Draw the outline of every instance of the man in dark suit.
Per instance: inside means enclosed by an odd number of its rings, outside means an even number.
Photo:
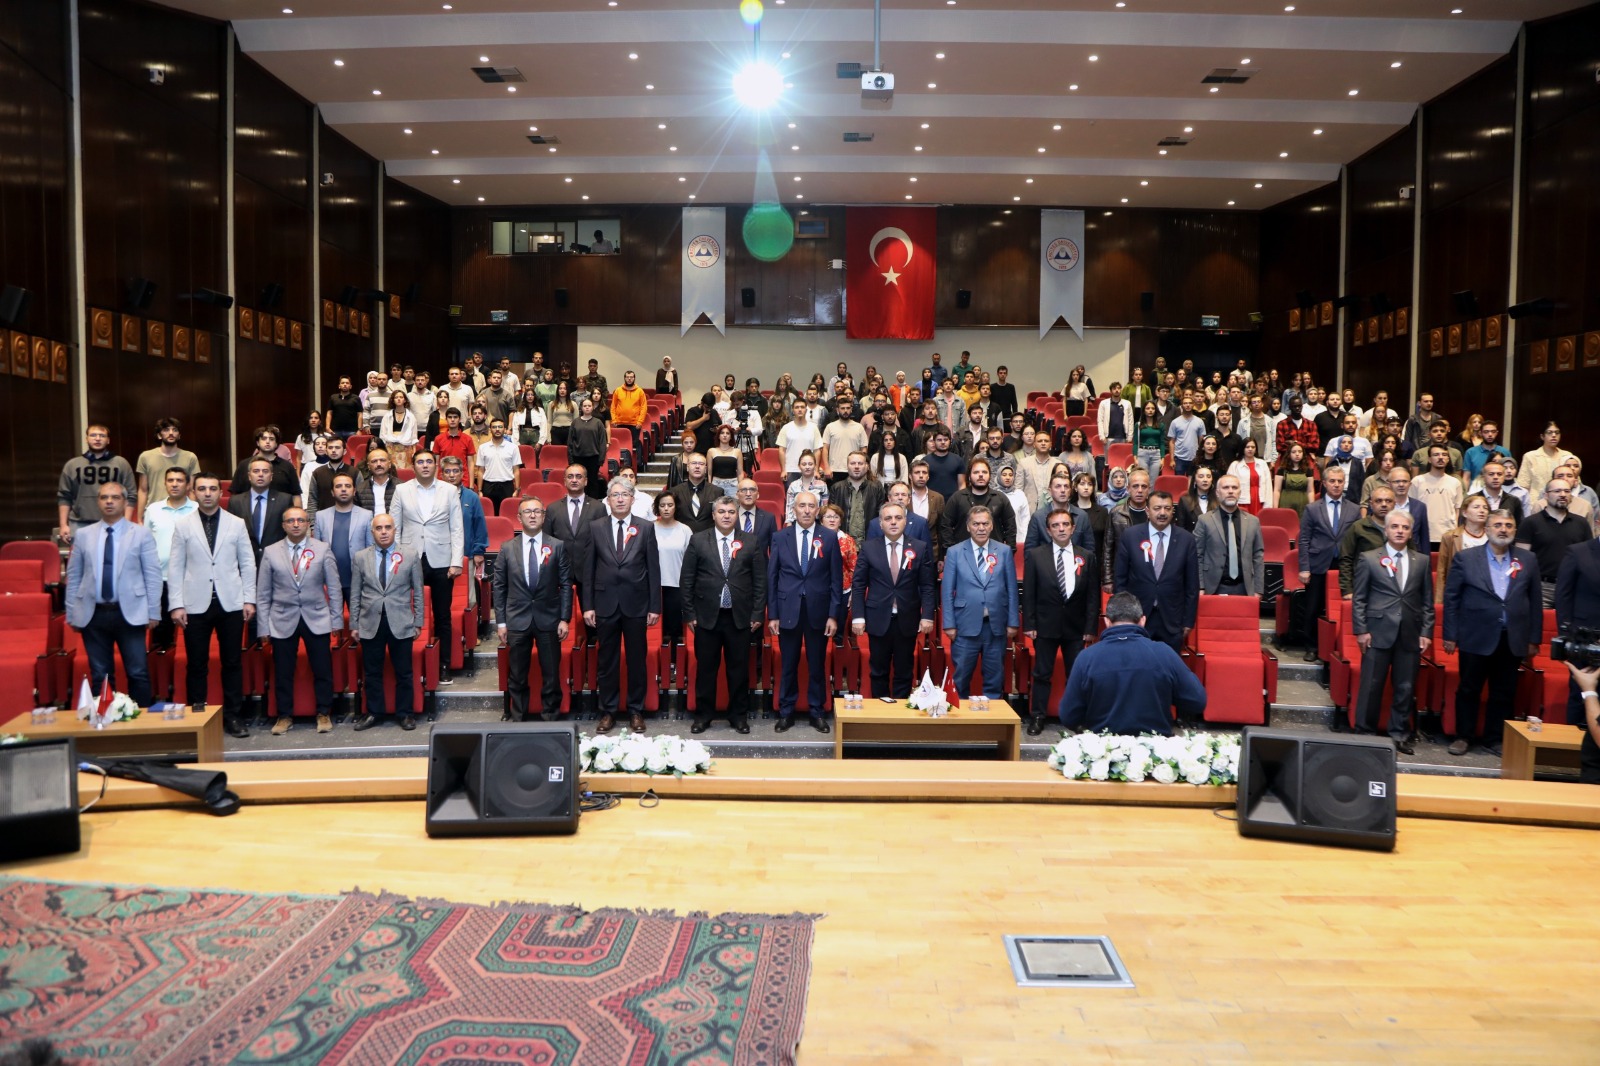
[[[1410,740],[1415,684],[1422,654],[1430,645],[1434,624],[1434,601],[1429,555],[1407,549],[1414,536],[1414,524],[1409,512],[1396,509],[1385,518],[1385,546],[1365,553],[1356,560],[1352,604],[1353,631],[1363,655],[1355,732],[1375,736],[1379,725],[1383,692],[1392,672],[1393,695],[1389,733],[1401,754],[1415,754]]]
[[[1072,501],[1072,479],[1070,475],[1063,474],[1050,478],[1049,489],[1050,501],[1048,506],[1039,508],[1029,521],[1023,548],[1029,550],[1051,544],[1053,539],[1048,526],[1050,515],[1057,510],[1068,510],[1073,517],[1073,543],[1078,552],[1090,558],[1095,558],[1095,534],[1088,515]]]
[[[694,534],[713,527],[712,503],[721,493],[707,478],[707,463],[704,455],[695,452],[687,456],[685,463],[687,479],[678,483],[670,492],[677,504],[676,519],[688,525]]]
[[[366,709],[354,725],[356,732],[371,728],[384,711],[383,659],[387,653],[395,676],[394,705],[387,710],[398,716],[403,730],[414,730],[413,643],[425,624],[421,555],[402,552],[396,544],[396,519],[387,514],[370,518],[368,524],[372,544],[356,552],[351,563],[352,581],[349,601],[352,628],[361,645]]]
[[[1575,638],[1577,629],[1600,630],[1600,540],[1592,539],[1569,547],[1559,568],[1555,589],[1556,628],[1563,635]],[[1570,682],[1566,714],[1567,723],[1579,726],[1584,732],[1580,751],[1581,779],[1584,783],[1600,783],[1600,750],[1593,729],[1588,727],[1586,705],[1582,692],[1593,688],[1581,689],[1576,677]]]
[[[792,728],[798,699],[798,668],[802,646],[808,663],[808,708],[812,727],[823,734],[832,731],[823,713],[827,682],[826,659],[827,646],[837,630],[837,618],[842,601],[842,557],[836,534],[817,523],[818,499],[810,492],[799,492],[793,501],[795,522],[774,536],[768,564],[769,630],[780,644],[779,719],[775,731],[782,732]]]
[[[250,461],[247,472],[249,481],[247,491],[232,496],[229,500],[227,510],[245,522],[258,569],[264,548],[282,540],[286,536],[283,523],[284,514],[293,506],[293,497],[272,488],[274,467],[263,458]]]
[[[1075,542],[1076,523],[1074,515],[1064,508],[1047,511],[1049,543],[1026,550],[1020,612],[1025,634],[1034,644],[1033,684],[1027,730],[1032,737],[1042,733],[1049,699],[1055,662],[1059,651],[1065,675],[1069,677],[1080,651],[1096,640],[1100,611],[1099,573],[1094,553],[1078,551]]]
[[[755,550],[764,561],[768,553],[772,537],[778,527],[774,516],[759,506],[759,486],[753,479],[745,478],[738,483],[737,494],[738,509],[735,520],[735,527],[741,539],[747,543],[747,550]]]
[[[1193,535],[1172,523],[1174,501],[1168,492],[1151,492],[1146,503],[1147,522],[1130,526],[1122,532],[1115,551],[1114,586],[1116,592],[1130,591],[1138,598],[1146,618],[1145,628],[1151,637],[1179,651],[1196,620],[1199,592],[1198,559]]]
[[[1542,588],[1537,560],[1530,551],[1515,547],[1516,521],[1508,511],[1491,513],[1487,529],[1488,543],[1458,552],[1449,569],[1443,601],[1443,649],[1447,654],[1459,651],[1459,677],[1456,701],[1456,731],[1448,752],[1455,756],[1465,755],[1473,742],[1480,742],[1492,754],[1499,755],[1505,720],[1512,715],[1522,659],[1536,654],[1543,639]],[[1476,726],[1485,680],[1490,691],[1482,732]]]
[[[1411,497],[1410,490],[1413,479],[1409,470],[1402,465],[1396,465],[1389,473],[1387,483],[1395,495],[1394,510],[1410,514],[1413,520],[1412,550],[1430,557],[1429,520],[1426,505],[1421,501]]]
[[[906,505],[892,502],[882,505],[878,518],[883,536],[866,540],[859,548],[852,581],[852,629],[856,635],[869,634],[869,671],[873,696],[905,700],[912,690],[913,651],[918,636],[933,632],[937,562],[928,541],[909,537]]]
[[[915,513],[910,507],[911,493],[909,485],[904,482],[895,482],[887,487],[884,503],[895,503],[903,509],[905,516],[904,536],[913,540],[921,540],[928,544],[930,549],[934,549],[934,540],[932,531],[927,520]],[[866,539],[883,538],[883,533],[880,517],[872,517],[867,526]]]
[[[521,500],[518,510],[520,532],[499,546],[492,577],[493,604],[500,645],[508,648],[507,691],[510,698],[509,718],[514,721],[529,721],[531,655],[537,650],[542,680],[542,720],[558,719],[562,700],[560,677],[560,645],[568,633],[572,603],[569,550],[564,542],[544,530],[547,508],[537,499]]]
[[[653,524],[634,518],[631,513],[635,491],[632,483],[618,477],[608,485],[606,500],[610,514],[588,524],[582,549],[587,573],[579,591],[585,624],[598,632],[597,686],[601,717],[595,732],[609,733],[620,705],[620,658],[625,646],[629,684],[627,699],[631,730],[645,732],[643,712],[647,683],[654,683],[647,673],[646,631],[660,620],[661,574]]]
[[[544,526],[546,533],[561,542],[566,550],[570,577],[574,588],[581,588],[587,570],[584,533],[594,521],[604,516],[607,507],[600,500],[589,498],[587,469],[581,464],[572,462],[565,470],[563,480],[566,493],[561,499],[549,505]]]
[[[748,734],[748,697],[749,651],[752,632],[759,630],[766,604],[767,563],[752,532],[748,538],[737,529],[739,504],[725,495],[712,503],[713,528],[693,535],[682,559],[679,585],[686,625],[692,631],[696,662],[696,710],[690,732],[704,733],[716,711],[717,673],[721,666],[727,679],[729,721],[737,733]]]
[[[1299,557],[1299,579],[1306,589],[1301,597],[1301,630],[1306,649],[1305,662],[1315,662],[1317,657],[1317,619],[1326,612],[1326,574],[1338,565],[1340,544],[1347,530],[1361,519],[1359,506],[1344,497],[1347,483],[1343,469],[1333,467],[1323,473],[1323,496],[1303,509],[1297,542]]]
[[[1261,596],[1265,586],[1264,546],[1259,519],[1237,507],[1242,485],[1236,475],[1226,474],[1216,479],[1216,494],[1220,502],[1196,522],[1195,537],[1202,592],[1210,594]]]

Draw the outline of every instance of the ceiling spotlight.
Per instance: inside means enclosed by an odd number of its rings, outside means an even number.
[[[372,90],[372,95],[377,96],[382,96],[382,91],[378,89]]]
[[[1314,128],[1312,132],[1314,136],[1315,135],[1322,135],[1324,131],[1320,128]]]
[[[1258,182],[1254,184],[1254,188],[1258,189],[1263,188],[1263,183]]]
[[[677,180],[681,183],[686,182],[687,178],[683,176],[679,176]]]
[[[1120,202],[1124,204],[1128,203],[1129,201],[1128,197],[1120,198]]]
[[[286,8],[288,7],[282,9],[282,13],[286,15],[291,15],[294,13],[292,8]]]
[[[796,151],[800,150],[800,146],[797,144],[791,146],[791,150]]]
[[[410,128],[404,128],[402,132],[406,135],[412,135],[414,131]]]
[[[1359,95],[1359,89],[1350,89],[1347,95],[1353,97]]]
[[[792,180],[795,182],[800,182],[802,179],[802,177],[798,175],[795,175]]]
[[[656,85],[647,83],[644,88],[648,91],[654,91]]]
[[[1397,60],[1390,63],[1391,69],[1398,69],[1402,67],[1402,62]]]
[[[937,83],[931,82],[927,84],[927,88],[931,90],[937,89]]]
[[[1079,85],[1075,83],[1069,85],[1069,91],[1076,91],[1079,89]]]
[[[489,57],[484,55],[480,55],[479,60],[480,63],[489,63],[490,61]]]
[[[1098,62],[1099,56],[1095,54],[1092,54],[1087,57],[1089,62]]]
[[[452,179],[452,184],[457,184],[458,186],[461,182],[461,179],[457,178]]]
[[[795,194],[795,200],[803,200],[804,197],[803,194]]]
[[[1046,148],[1041,146],[1037,150],[1038,153],[1046,153]]]
[[[564,178],[564,183],[573,183],[573,178],[569,176]]]
[[[1250,57],[1245,57],[1241,59],[1241,65],[1249,65],[1252,61]]]
[[[636,60],[639,58],[637,53],[630,52],[628,55],[628,60]]]
[[[1164,156],[1168,154],[1168,149],[1158,149],[1158,155]]]
[[[923,146],[919,145],[914,146],[914,151],[919,152],[923,151]]]
[[[925,129],[930,128],[930,124],[926,122],[922,123],[920,128]]]
[[[507,86],[507,92],[512,93],[518,92],[516,86]]]
[[[1030,178],[1025,178],[1025,184],[1033,184],[1036,179]]]
[[[1016,202],[1020,202],[1021,198],[1020,196],[1013,195],[1013,201]]]
[[[793,129],[797,128],[797,124],[793,122],[788,123],[788,128]]]
[[[689,194],[687,198],[691,200],[696,199],[696,194]]]
[[[678,151],[677,146],[669,146],[669,151],[674,152]]]
[[[787,59],[791,58],[791,53],[786,51],[781,53],[781,59]]]
[[[436,149],[430,149],[431,155],[439,155],[441,150]]]
[[[908,193],[903,197],[907,200],[913,199],[913,194]]]
[[[1212,93],[1216,93],[1220,91],[1218,86],[1212,86],[1208,91]]]
[[[657,129],[661,130],[665,130],[667,127],[665,123],[658,123]]]
[[[345,64],[343,60],[337,58],[333,60],[333,65],[337,67],[343,67]]]
[[[1455,8],[1450,11],[1450,14],[1455,15],[1459,15],[1463,13],[1463,9],[1459,8]]]
[[[1115,5],[1116,8],[1125,8],[1126,4],[1123,0],[1119,0]]]
[[[934,53],[937,60],[942,60],[946,58],[946,54],[943,52]]]
[[[447,3],[442,5],[442,10],[448,11],[453,10],[453,5]]]
[[[587,194],[583,194],[580,199],[586,200],[590,199],[589,195]]]
[[[556,153],[558,149],[554,146],[550,146],[547,150],[551,153]]]
[[[1104,211],[1104,216],[1109,217],[1113,215],[1113,211],[1109,210]]]
[[[478,202],[485,202],[486,197],[480,196],[476,198]]]
[[[760,61],[752,61],[739,69],[734,75],[732,83],[733,92],[741,105],[752,110],[765,110],[774,105],[782,94],[784,80],[773,65]]]
[[[1227,201],[1227,206],[1235,206],[1236,201],[1232,200]]]
[[[1290,152],[1284,151],[1279,153],[1279,158],[1288,158]]]
[[[908,178],[910,182],[915,183],[918,181],[918,177],[912,176]]]
[[[618,6],[618,0],[608,0],[608,6],[613,8]]]
[[[531,132],[537,132],[539,128],[535,125],[530,125],[529,130]]]
[[[1287,13],[1291,13],[1295,11],[1295,5],[1286,5],[1283,10]]]
[[[1149,184],[1148,180],[1141,180],[1140,183],[1141,187],[1145,187]]]
[[[1183,128],[1183,133],[1193,133],[1193,126],[1187,126]]]

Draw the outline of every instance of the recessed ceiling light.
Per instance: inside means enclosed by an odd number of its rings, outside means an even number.
[[[409,135],[413,134],[413,130],[410,128],[404,128],[403,131],[404,134]]]
[[[1109,217],[1113,215],[1113,211],[1109,210],[1104,211],[1104,216]]]
[[[908,193],[903,197],[907,200],[913,199],[913,194]]]
[[[665,130],[668,126],[664,123],[658,123],[657,129],[661,130]]]
[[[674,146],[669,146],[669,151],[674,152],[678,150],[676,145],[672,145]]]
[[[1324,131],[1320,128],[1314,128],[1312,132],[1314,136],[1315,135],[1322,135]]]
[[[586,200],[590,199],[589,195],[587,194],[583,194],[580,199]]]
[[[1285,12],[1294,12],[1296,9],[1294,5],[1287,5],[1283,8]]]
[[[932,90],[937,88],[937,83],[930,82],[926,84],[928,89]]]
[[[687,178],[684,176],[679,176],[677,180],[681,183],[686,182]]]
[[[378,96],[382,96],[382,90],[377,89],[372,90],[372,95]]]
[[[1052,129],[1055,131],[1059,131],[1063,128],[1061,124],[1057,123],[1058,124],[1053,124]]]
[[[452,184],[460,185],[461,179],[457,178],[452,179]]]
[[[442,5],[442,10],[449,11],[453,9],[453,5],[447,3]]]
[[[786,51],[781,53],[781,58],[786,59],[791,58],[791,53]]]
[[[946,54],[943,52],[934,53],[937,60],[942,60],[946,58]]]
[[[946,0],[947,6],[956,6],[957,0]]]
[[[1025,184],[1033,184],[1036,179],[1030,178],[1025,178]]]
[[[930,128],[930,124],[925,122],[920,125],[920,129],[926,129]]]
[[[1212,93],[1216,93],[1220,91],[1218,86],[1212,86],[1208,91]]]
[[[1455,15],[1459,15],[1463,13],[1463,9],[1459,8],[1455,8],[1451,10],[1450,14]]]
[[[1129,200],[1126,196],[1120,199],[1121,203],[1125,204],[1129,202]]]
[[[551,153],[556,153],[558,149],[554,146],[550,146],[547,150]]]
[[[803,194],[795,194],[795,200],[803,200],[804,197]]]
[[[292,8],[286,8],[288,7],[282,9],[282,13],[286,15],[292,15],[294,12]]]
[[[573,178],[569,176],[564,178],[564,183],[573,183]]]
[[[795,182],[800,182],[802,179],[802,177],[798,175],[795,175],[792,180]]]
[[[506,90],[510,93],[516,93],[517,91],[516,86],[508,86]]]
[[[1193,126],[1187,126],[1183,128],[1183,133],[1193,133]]]
[[[490,62],[490,58],[485,55],[480,55],[479,62],[486,63]]]
[[[1164,156],[1168,154],[1168,149],[1158,149],[1158,155]]]
[[[1288,158],[1290,153],[1286,151],[1279,152],[1279,158]]]
[[[1014,202],[1020,202],[1021,197],[1014,194],[1013,199]]]
[[[913,183],[915,183],[918,181],[918,177],[914,176],[910,176],[908,180]]]
[[[696,199],[696,194],[689,194],[687,198],[691,200]]]
[[[797,128],[797,124],[793,122],[788,123],[788,128],[793,129]]]
[[[485,198],[484,196],[480,196],[476,198],[478,202],[485,202]]]
[[[440,155],[440,150],[435,148],[430,150],[432,155]]]
[[[1227,201],[1227,206],[1235,206],[1236,201],[1232,200]]]
[[[923,146],[919,145],[914,146],[914,151],[920,152],[923,150]]]
[[[1356,96],[1360,93],[1358,89],[1352,89],[1348,91],[1348,95],[1352,97]]]
[[[648,91],[654,91],[656,85],[652,84],[646,84],[644,88]]]
[[[639,58],[638,53],[630,52],[627,58],[630,60],[636,60]]]
[[[1141,180],[1140,183],[1141,187],[1147,187],[1149,183],[1148,180]]]
[[[343,67],[345,64],[343,60],[337,58],[333,60],[333,65],[337,67]]]
[[[613,8],[618,6],[618,0],[608,0],[608,6]]]
[[[1126,4],[1123,0],[1119,0],[1115,5],[1116,8],[1125,8]]]
[[[1037,153],[1046,153],[1046,148],[1042,146],[1037,149]]]
[[[1263,183],[1258,182],[1254,184],[1254,188],[1258,189],[1263,188]]]
[[[791,150],[796,151],[800,150],[800,146],[797,144],[791,146]]]

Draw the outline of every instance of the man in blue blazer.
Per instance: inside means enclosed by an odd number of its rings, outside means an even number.
[[[1487,544],[1462,550],[1455,556],[1448,574],[1443,603],[1443,648],[1446,653],[1460,651],[1455,737],[1448,751],[1454,756],[1464,755],[1476,741],[1493,753],[1499,754],[1504,722],[1512,714],[1522,658],[1536,655],[1543,638],[1542,588],[1537,560],[1532,552],[1515,546],[1516,520],[1508,511],[1496,511],[1488,519]],[[1489,694],[1482,732],[1477,727],[1479,706],[1486,680]]]
[[[819,507],[816,495],[800,491],[793,502],[795,522],[773,536],[768,566],[769,630],[780,642],[779,720],[775,730],[782,733],[793,727],[798,697],[798,662],[803,644],[808,666],[808,709],[812,727],[823,734],[832,731],[823,714],[827,682],[826,649],[837,629],[837,618],[842,602],[842,556],[836,534],[816,522]]]
[[[1006,642],[1015,638],[1020,624],[1018,588],[1011,547],[991,538],[995,520],[988,507],[979,504],[968,512],[966,524],[968,539],[953,544],[946,553],[942,590],[942,604],[945,633],[952,641],[953,679],[959,696],[970,697],[973,671],[981,657],[983,668],[983,695],[995,700],[1004,697],[1003,655]]]
[[[907,509],[903,504],[889,502],[881,506],[878,519],[883,535],[877,538],[868,537],[859,550],[852,581],[852,628],[855,634],[869,633],[869,666],[872,696],[903,700],[909,697],[913,682],[913,651],[918,635],[933,632],[937,564],[928,541],[908,536]]]
[[[739,539],[760,552],[763,559],[767,556],[772,538],[777,529],[776,518],[758,505],[759,486],[753,479],[745,478],[738,483],[737,494],[738,511],[735,521],[735,531],[739,534]]]
[[[371,525],[373,514],[366,509],[355,505],[355,483],[353,474],[343,473],[333,476],[330,485],[330,494],[313,517],[313,538],[329,545],[338,569],[345,602],[350,603],[350,591],[353,578],[353,560],[356,554],[373,543]],[[342,526],[343,536],[338,535]]]
[[[1138,598],[1146,618],[1145,628],[1151,637],[1179,651],[1196,620],[1199,594],[1198,556],[1193,535],[1172,523],[1174,504],[1171,494],[1156,490],[1147,499],[1147,522],[1128,527],[1120,536],[1115,553],[1114,592],[1131,592]]]
[[[92,688],[98,693],[105,678],[114,674],[114,649],[121,654],[130,697],[142,708],[151,702],[146,640],[146,631],[158,621],[162,590],[161,566],[155,540],[146,528],[126,520],[127,490],[120,482],[102,483],[96,496],[101,522],[77,530],[69,560],[65,598],[66,622],[81,633],[88,661]]]
[[[895,503],[901,507],[905,515],[904,536],[912,540],[920,540],[931,546],[933,543],[931,530],[927,520],[913,511],[910,506],[910,487],[903,482],[896,482],[888,488],[884,504]],[[874,516],[867,525],[866,540],[882,538],[884,534],[880,518]]]
[[[1297,543],[1299,554],[1299,577],[1303,585],[1301,630],[1306,649],[1304,657],[1306,662],[1317,661],[1317,619],[1326,612],[1326,574],[1337,566],[1341,541],[1347,529],[1361,519],[1359,506],[1344,496],[1348,487],[1344,468],[1331,465],[1323,474],[1323,496],[1314,503],[1307,505],[1302,513]]]

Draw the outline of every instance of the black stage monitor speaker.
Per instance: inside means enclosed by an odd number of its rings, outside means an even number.
[[[80,847],[80,836],[75,745],[71,738],[0,745],[0,864],[42,856],[76,852]]]
[[[1244,729],[1237,792],[1237,815],[1240,835],[1392,851],[1396,834],[1395,749],[1390,739],[1373,737],[1327,737],[1253,727]]]
[[[429,836],[510,835],[573,833],[577,830],[580,807],[578,767],[578,738],[575,723],[532,723],[434,727],[430,737],[427,789],[426,830]]]

